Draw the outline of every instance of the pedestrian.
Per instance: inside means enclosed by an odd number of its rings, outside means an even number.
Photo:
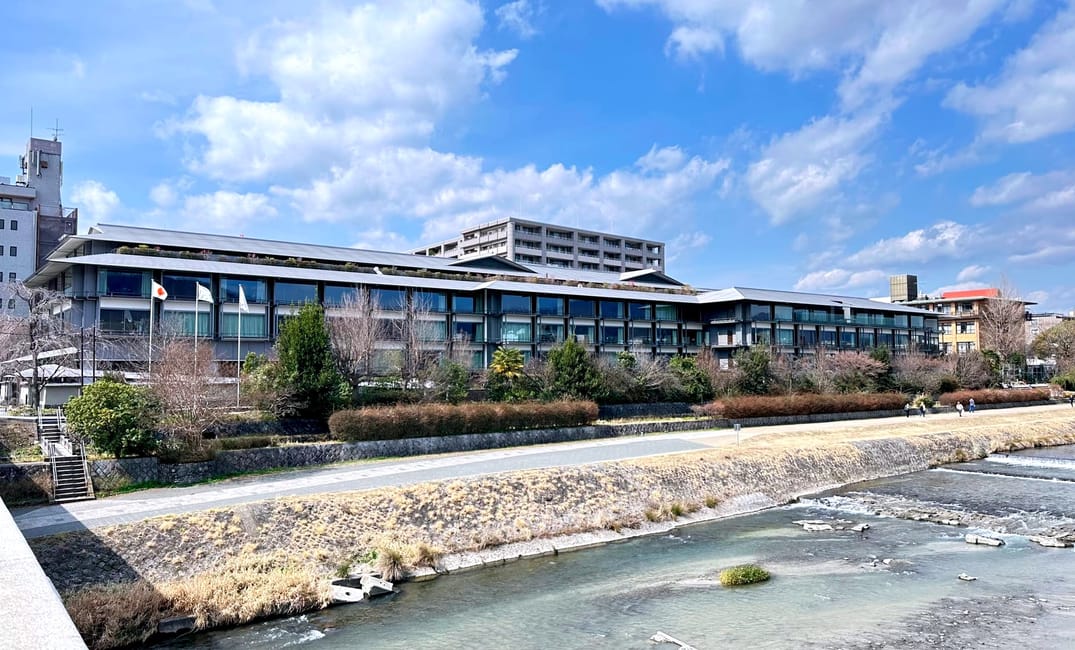
[[[926,417],[926,407],[924,403],[919,404],[919,409],[922,417]]]
[[[961,401],[957,401],[956,408],[957,414],[958,412],[959,417],[962,417],[964,409],[963,405],[962,405]]]
[[[1069,397],[1069,404],[1073,407],[1071,408],[1075,408],[1075,393],[1072,393]]]
[[[974,413],[976,408],[976,404],[974,398],[970,398],[969,401],[968,406],[968,410],[970,414]]]
[[[908,419],[909,418],[911,410],[911,402],[907,402],[904,407],[905,415]]]

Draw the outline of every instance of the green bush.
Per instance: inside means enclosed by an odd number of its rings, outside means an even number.
[[[547,361],[551,380],[547,389],[551,397],[562,399],[595,399],[601,392],[602,379],[591,352],[573,338],[568,339],[549,350]]]
[[[727,398],[698,407],[696,411],[706,416],[736,419],[759,417],[805,415],[902,409],[907,400],[904,395],[897,393],[862,393],[860,394],[839,394],[825,395],[807,394],[783,396],[743,396]]]
[[[1014,403],[1049,400],[1051,395],[1049,389],[983,389],[985,390],[958,391],[942,394],[938,399],[938,403],[951,406],[960,401],[965,407],[972,397],[978,405],[987,404]]]
[[[767,581],[771,577],[768,571],[757,565],[751,564],[746,564],[732,567],[722,570],[719,575],[721,585],[726,587],[752,584]]]
[[[528,429],[580,426],[592,423],[597,417],[597,404],[587,401],[565,401],[546,403],[471,403],[459,405],[435,404],[403,405],[338,411],[329,418],[329,429],[334,438],[344,440],[383,440],[454,435]]]
[[[1075,370],[1073,370],[1063,374],[1055,376],[1051,381],[1067,391],[1075,391]]]
[[[88,437],[95,448],[103,453],[111,454],[118,458],[124,455],[142,455],[152,452],[156,447],[156,440],[153,433],[157,423],[157,406],[147,388],[125,384],[106,377],[83,389],[83,394],[68,401],[65,411],[69,428],[74,435]]]
[[[336,408],[350,402],[351,396],[350,386],[337,369],[332,355],[330,338],[325,322],[323,309],[318,305],[306,303],[296,315],[284,321],[276,345],[283,382],[295,403],[297,414],[303,417],[324,418]]]

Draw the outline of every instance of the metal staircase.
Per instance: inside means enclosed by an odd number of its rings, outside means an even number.
[[[90,499],[95,498],[86,460],[84,445],[69,438],[66,431],[66,421],[61,410],[57,409],[56,414],[48,416],[39,411],[37,418],[38,441],[51,468],[53,490],[52,501],[58,503]]]

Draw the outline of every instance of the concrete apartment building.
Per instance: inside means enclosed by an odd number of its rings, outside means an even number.
[[[665,244],[661,242],[532,221],[510,217],[465,229],[458,238],[410,250],[411,254],[460,259],[471,259],[492,255],[496,255],[516,262],[582,270],[615,273],[638,271],[649,269],[665,270]]]
[[[899,275],[890,277],[890,298],[893,303],[901,303],[922,308],[938,315],[939,327],[938,345],[941,354],[961,354],[981,349],[981,317],[984,306],[991,300],[1001,300],[1000,290],[996,288],[988,288],[942,292],[940,297],[918,296],[917,276],[911,275]],[[1037,303],[1023,301],[1024,306],[1029,306]]]
[[[0,282],[25,281],[45,262],[47,255],[59,244],[61,237],[77,232],[77,210],[63,208],[61,197],[61,190],[63,174],[62,157],[62,144],[57,140],[29,138],[25,155],[20,156],[20,172],[13,181],[10,177],[0,176]],[[26,305],[12,296],[10,289],[0,290],[0,315],[26,315]]]

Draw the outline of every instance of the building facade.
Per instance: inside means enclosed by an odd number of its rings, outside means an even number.
[[[942,354],[962,354],[982,349],[981,339],[983,311],[991,300],[1004,300],[998,288],[977,289],[943,292],[939,298],[931,298],[925,297],[903,303],[920,307],[938,315],[939,329],[939,349]],[[1036,303],[1020,300],[1024,308]]]
[[[59,243],[62,236],[77,233],[77,210],[63,208],[61,197],[63,172],[62,161],[62,145],[58,140],[29,139],[25,155],[20,157],[20,173],[14,178],[0,177],[0,282],[23,281],[30,277]],[[0,298],[0,314],[21,316],[27,313],[26,304],[14,297],[9,287]]]
[[[241,328],[242,352],[268,352],[283,323],[305,303],[323,304],[328,318],[345,316],[348,303],[364,288],[387,325],[406,316],[408,305],[421,304],[425,348],[435,355],[449,351],[475,368],[487,367],[497,346],[518,349],[526,357],[540,356],[570,337],[598,354],[612,356],[624,351],[658,355],[695,354],[708,347],[726,367],[737,350],[758,346],[793,355],[889,348],[894,352],[937,351],[937,315],[914,307],[882,303],[860,298],[741,288],[698,292],[655,269],[616,274],[521,264],[495,256],[463,260],[101,224],[84,235],[68,235],[28,284],[62,290],[71,301],[65,317],[72,327],[94,330],[94,356],[120,371],[146,359],[151,308],[154,322],[182,336],[199,335],[212,343],[216,361],[236,361]],[[387,357],[403,345],[389,335],[377,347]],[[149,299],[152,281],[162,284],[169,294],[164,302]],[[213,304],[195,301],[197,284],[211,289]],[[241,286],[250,309],[240,316],[238,297]]]
[[[512,218],[506,218],[464,230],[458,238],[415,249],[409,252],[419,255],[465,259],[494,255],[522,263],[601,272],[616,273],[652,269],[665,270],[665,244],[661,242]]]

